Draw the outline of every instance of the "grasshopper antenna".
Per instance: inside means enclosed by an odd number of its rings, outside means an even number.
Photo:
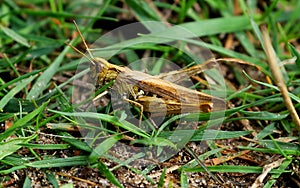
[[[86,43],[80,30],[79,29],[78,25],[76,24],[75,20],[73,20],[74,26],[75,24],[76,29],[78,32],[82,41],[83,41],[84,45],[85,46],[87,51],[88,51],[90,57],[89,57],[85,54],[75,47],[68,43],[65,43],[69,46],[75,51],[82,55],[84,57],[88,59],[91,63],[91,65],[92,63],[95,67],[96,65],[93,60],[93,56],[90,51]]]
[[[88,45],[87,45],[85,40],[77,24],[75,20],[73,20],[74,26],[75,24],[76,29],[78,32],[82,41],[83,41],[84,45],[86,48],[86,49],[88,52],[90,56],[90,57],[94,58],[93,57],[92,53],[91,53],[89,48]]]
[[[64,43],[66,44],[72,48],[73,50],[77,52],[84,57],[88,59],[89,62],[90,60],[91,64],[96,65],[90,57],[89,57],[78,49],[70,44],[66,42]]]

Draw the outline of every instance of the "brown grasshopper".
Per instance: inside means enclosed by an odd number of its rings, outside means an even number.
[[[71,46],[74,50],[86,57],[90,62],[91,77],[95,82],[97,87],[102,86],[112,81],[116,81],[115,83],[120,94],[129,92],[131,98],[124,98],[125,101],[140,108],[140,123],[143,112],[151,113],[151,116],[158,116],[163,113],[167,115],[172,115],[185,113],[202,112],[207,112],[223,110],[225,109],[225,102],[223,99],[216,97],[194,90],[185,87],[172,82],[177,82],[188,76],[191,76],[216,66],[216,61],[222,61],[222,59],[217,59],[219,60],[212,59],[202,64],[196,65],[189,68],[178,71],[173,71],[155,76],[150,75],[139,71],[135,71],[128,68],[115,65],[110,63],[103,58],[93,57],[76,23],[74,22],[75,25],[90,57],[88,57],[73,46]]]
[[[118,93],[122,95],[124,93],[129,93],[128,97],[122,99],[124,100],[140,109],[139,126],[142,120],[142,114],[146,112],[151,114],[151,116],[170,115],[199,112],[208,112],[225,110],[226,103],[223,99],[216,97],[176,84],[176,83],[181,81],[188,77],[198,74],[208,69],[215,67],[219,61],[226,61],[229,59],[212,59],[202,64],[197,65],[177,71],[173,71],[166,73],[164,73],[154,76],[138,71],[132,70],[126,67],[123,67],[112,64],[102,58],[97,57],[93,57],[76,23],[74,23],[81,38],[90,57],[87,56],[76,48],[72,46],[71,47],[90,61],[90,69],[91,77],[96,84],[96,88],[103,86],[115,80],[114,86]],[[200,160],[197,160],[207,173],[217,181],[220,182],[205,166]]]

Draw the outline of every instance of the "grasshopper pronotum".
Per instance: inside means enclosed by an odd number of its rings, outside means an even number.
[[[154,76],[138,71],[112,64],[102,58],[97,57],[93,57],[76,23],[74,22],[75,25],[90,57],[87,56],[71,45],[74,50],[80,53],[90,61],[91,78],[95,81],[97,87],[102,86],[112,81],[116,81],[117,89],[120,94],[125,93],[129,93],[131,97],[129,98],[125,98],[123,99],[133,105],[137,106],[140,110],[139,123],[141,122],[142,115],[144,112],[151,113],[151,116],[158,116],[161,114],[170,115],[186,113],[201,112],[207,112],[223,110],[225,109],[225,102],[223,99],[206,94],[171,82],[176,82],[180,80],[184,77],[191,76],[199,73],[216,65],[216,61],[220,61],[223,59],[212,59],[202,64],[193,66],[189,68],[178,71],[173,71]],[[156,108],[151,108],[152,105]]]

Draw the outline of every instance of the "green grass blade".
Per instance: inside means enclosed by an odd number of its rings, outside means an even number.
[[[257,50],[255,48],[254,44],[249,39],[247,36],[247,34],[243,31],[238,31],[240,32],[236,32],[235,35],[239,40],[244,48],[248,53],[251,57],[257,57]]]
[[[36,16],[44,16],[56,18],[68,18],[72,19],[77,18],[82,18],[97,19],[106,20],[117,21],[117,19],[115,18],[99,16],[99,15],[92,16],[88,15],[83,15],[71,13],[63,12],[55,12],[43,10],[39,10],[27,9],[25,8],[19,11],[14,11],[16,12],[25,13],[29,15]]]
[[[46,70],[37,80],[31,89],[26,98],[28,100],[30,100],[38,98],[42,92],[46,89],[48,84],[58,69],[58,68],[63,61],[64,59],[64,57],[70,48],[71,47],[67,46],[54,61]],[[72,45],[73,45],[74,41],[73,41],[69,44]]]
[[[31,120],[36,116],[42,112],[48,104],[48,102],[46,102],[38,108],[33,111],[17,121],[10,127],[4,132],[0,133],[0,141],[2,141],[14,133],[15,130],[24,126]]]
[[[61,167],[74,166],[83,165],[87,165],[88,163],[88,157],[86,156],[74,156],[76,157],[61,158],[57,158],[47,159],[39,161],[36,161],[25,164],[27,166],[37,168],[48,168]]]
[[[252,81],[258,84],[274,89],[277,91],[280,91],[278,87],[273,85],[262,82],[256,80],[251,78],[247,73],[243,71],[247,78]],[[289,92],[289,96],[294,100],[299,103],[300,103],[300,98],[292,93]]]
[[[218,154],[220,152],[226,148],[216,148],[218,149],[213,149],[205,153],[198,156],[199,159],[203,161],[208,158],[213,156],[214,155]],[[181,166],[183,167],[180,167],[184,170],[185,168],[189,168],[198,166],[199,164],[197,160],[195,159],[192,160],[187,163]]]
[[[277,149],[260,148],[257,148],[249,147],[239,146],[238,148],[245,150],[251,150],[259,152],[274,154],[282,154],[282,151],[287,155],[291,155],[300,156],[300,152],[299,150],[295,150],[283,149],[284,150],[280,151]]]
[[[19,84],[8,92],[0,101],[0,112],[2,112],[4,107],[5,107],[5,106],[15,95],[23,89],[26,88],[29,83],[33,81],[36,77],[36,76],[36,75],[23,80],[21,80]]]
[[[108,138],[102,142],[94,149],[93,150],[89,157],[89,162],[92,163],[96,162],[100,156],[101,156],[105,153],[117,142],[124,136],[120,135],[115,135],[117,136],[113,136],[109,138]]]
[[[256,112],[252,111],[239,111],[243,114],[247,116],[243,118],[249,119],[262,120],[281,120],[286,118],[289,114],[287,113],[280,114],[276,113],[272,113],[267,111],[260,111]]]
[[[27,188],[31,187],[31,181],[29,177],[27,176],[25,179],[23,186],[23,188]]]
[[[59,188],[59,185],[55,175],[54,172],[45,172],[46,176],[49,181],[54,187],[55,188]]]
[[[262,172],[263,168],[264,167],[254,166],[250,166],[232,165],[220,165],[218,166],[207,166],[207,167],[211,172],[228,173],[254,173],[259,174]],[[194,168],[186,168],[185,171],[188,172],[205,172],[203,168],[201,167],[196,167]],[[289,173],[292,171],[290,170],[284,170],[284,171],[276,169],[273,169],[269,172],[272,174],[281,172],[282,173]]]
[[[106,165],[100,161],[99,160],[97,167],[102,174],[112,183],[116,186],[120,188],[124,187],[121,184],[112,172],[108,169]]]
[[[5,142],[1,142],[0,145],[0,160],[1,160],[5,157],[9,155],[10,155],[15,152],[22,147],[20,144],[24,144],[36,137],[36,135],[33,135],[29,137],[14,138],[10,140]]]
[[[19,34],[13,30],[11,29],[0,25],[0,29],[8,36],[17,42],[27,47],[30,47],[30,45],[27,40],[27,39],[23,37]]]
[[[90,112],[86,112],[74,113],[64,112],[53,110],[47,109],[51,112],[57,113],[62,115],[78,117],[82,117],[98,119],[114,124],[121,127],[138,135],[144,137],[148,138],[149,136],[149,134],[144,131],[136,126],[124,120],[120,122],[117,118],[117,117],[105,114],[96,113]]]
[[[245,136],[246,135],[251,134],[252,131],[229,131],[211,130],[206,130],[204,131],[200,130],[196,130],[193,135],[191,139],[191,141],[199,141],[206,140],[210,138],[211,140],[220,139],[224,139],[237,138],[241,136]],[[162,138],[169,138],[173,133],[173,131],[164,131],[166,132],[161,132],[158,136]],[[190,131],[188,130],[178,130],[177,132],[178,138],[184,137],[184,135],[189,134],[190,134]]]
[[[160,19],[159,17],[149,5],[150,4],[145,1],[127,0],[126,1],[126,2],[132,9],[135,15],[137,16],[138,20],[143,22],[146,21],[155,21],[153,20],[159,21]],[[147,25],[146,23],[146,28],[147,26],[149,30],[150,28],[151,30],[151,25]],[[153,29],[155,29],[154,27]]]
[[[233,16],[229,17],[215,18],[213,19],[203,20],[195,22],[184,23],[179,25],[178,26],[182,27],[195,35],[199,37],[213,35],[223,33],[240,31],[251,28],[250,27],[249,23],[249,19],[245,16]],[[191,36],[189,37],[193,37],[195,36]]]
[[[6,88],[11,85],[21,80],[25,79],[29,77],[37,74],[43,70],[35,70],[33,71],[32,71],[26,74],[22,75],[21,76],[14,79],[4,84],[0,87],[0,91],[4,89],[5,88]]]
[[[270,178],[266,183],[263,188],[271,188],[273,185],[282,174],[281,172],[277,173],[272,174]],[[285,159],[283,162],[278,168],[279,171],[282,170],[282,172],[290,165],[293,160],[289,159]]]
[[[71,145],[74,146],[74,147],[84,151],[91,152],[92,152],[92,148],[88,146],[86,142],[81,142],[83,141],[78,140],[71,135],[71,134],[63,132],[61,132],[60,135],[63,136],[61,139]]]
[[[252,28],[258,39],[264,50],[265,52],[264,40],[263,42],[262,33],[260,31],[259,27],[256,22],[252,19],[250,19],[250,21]]]
[[[295,56],[297,58],[295,62],[299,69],[300,67],[300,54],[297,50],[292,44],[288,43],[288,45],[289,49],[293,56]]]
[[[186,172],[183,170],[182,170],[180,174],[180,183],[182,188],[188,188],[189,186],[188,176]]]
[[[164,168],[162,173],[159,179],[158,186],[158,188],[162,188],[163,187],[164,179],[165,181],[166,172],[166,168]]]
[[[26,166],[22,165],[18,166],[16,166],[6,170],[2,170],[1,169],[0,174],[9,174],[15,171],[20,170],[26,168]]]
[[[46,150],[60,150],[67,149],[71,146],[68,144],[39,144],[23,143],[19,143],[21,144],[17,144],[24,147],[37,149]]]
[[[280,150],[278,148],[285,150],[297,150],[295,151],[299,150],[300,152],[300,146],[296,144],[292,143],[288,143],[279,141],[271,140],[260,140],[258,141],[259,145],[260,145],[266,148],[272,149],[276,149]],[[297,140],[296,137],[295,140]]]

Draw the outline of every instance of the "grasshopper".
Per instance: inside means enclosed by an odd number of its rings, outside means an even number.
[[[226,103],[223,99],[206,94],[177,84],[179,82],[187,78],[200,73],[208,69],[215,67],[219,61],[228,61],[227,59],[211,59],[202,64],[196,65],[189,68],[163,73],[155,76],[139,71],[132,70],[127,67],[118,66],[110,63],[106,60],[102,58],[93,56],[84,39],[75,21],[74,24],[89,55],[89,57],[74,47],[70,46],[72,48],[90,61],[90,74],[91,78],[95,83],[96,88],[98,88],[114,81],[114,87],[121,96],[124,94],[129,93],[128,97],[123,97],[124,100],[140,109],[139,122],[139,127],[142,120],[142,114],[145,112],[150,113],[152,117],[164,115],[172,115],[188,113],[207,112],[218,111],[225,110]],[[205,166],[200,160],[197,160],[209,175],[215,179],[215,181],[220,182]],[[192,152],[188,147],[188,152]],[[231,59],[230,61],[235,61],[235,59]]]
[[[172,71],[168,73],[164,73],[154,76],[138,71],[132,70],[126,67],[123,67],[109,63],[107,60],[99,57],[93,57],[76,23],[74,23],[81,38],[90,57],[87,56],[76,48],[71,46],[74,50],[86,57],[90,62],[91,79],[96,83],[96,89],[112,81],[115,81],[116,88],[121,95],[128,92],[130,97],[123,97],[124,100],[133,105],[138,107],[140,110],[139,122],[141,122],[143,112],[149,113],[153,116],[160,116],[160,114],[173,115],[185,113],[202,112],[208,112],[224,110],[226,102],[223,99],[206,94],[202,92],[187,88],[176,83],[185,78],[199,73],[210,68],[215,67],[217,61],[221,61],[223,59],[211,59],[202,64],[196,65],[189,68],[177,71]]]

